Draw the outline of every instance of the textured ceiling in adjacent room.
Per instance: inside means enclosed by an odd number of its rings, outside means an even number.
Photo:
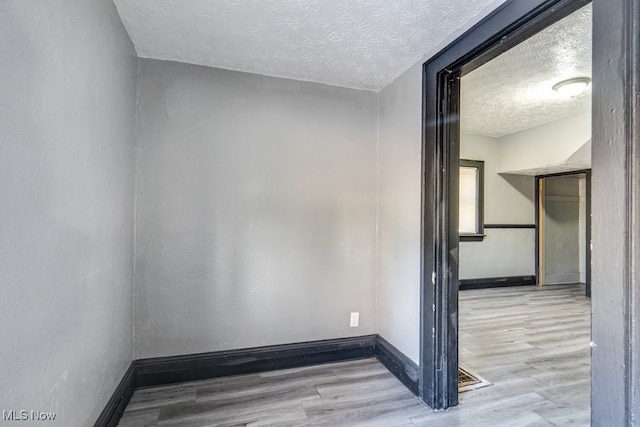
[[[563,98],[552,89],[553,85],[565,79],[584,76],[591,77],[592,13],[591,5],[588,5],[463,77],[461,91],[461,127],[463,132],[499,137],[537,126],[580,113],[591,106],[591,88],[574,98]]]
[[[378,90],[386,86],[425,55],[434,53],[453,38],[505,0],[371,0],[351,1],[329,0],[258,0],[239,2],[235,0],[113,0],[140,57],[175,61],[286,78],[368,90]]]

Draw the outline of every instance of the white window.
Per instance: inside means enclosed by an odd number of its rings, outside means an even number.
[[[461,241],[481,241],[483,237],[483,186],[484,162],[480,161],[464,160],[460,160],[459,183],[459,232]]]

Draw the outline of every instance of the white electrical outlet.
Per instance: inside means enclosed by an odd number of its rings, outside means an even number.
[[[350,317],[350,327],[358,327],[359,325],[359,312],[351,312]]]

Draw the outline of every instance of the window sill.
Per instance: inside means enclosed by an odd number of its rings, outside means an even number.
[[[482,242],[485,236],[484,234],[460,234],[459,237],[459,241],[462,242]]]

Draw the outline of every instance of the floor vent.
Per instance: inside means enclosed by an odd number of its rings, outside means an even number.
[[[460,393],[463,392],[473,390],[491,385],[492,384],[476,374],[471,373],[468,369],[459,366],[458,372],[459,370],[458,390]]]

